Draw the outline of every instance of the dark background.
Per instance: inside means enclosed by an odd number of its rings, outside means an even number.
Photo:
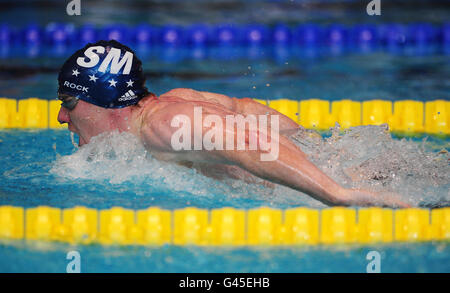
[[[205,24],[228,23],[256,23],[273,24],[280,22],[291,24],[306,22],[314,22],[324,24],[336,22],[343,24],[366,22],[378,23],[383,22],[419,22],[442,23],[450,20],[450,2],[445,0],[381,0],[381,16],[368,16],[365,12],[369,0],[352,0],[342,1],[324,0],[320,1],[308,0],[248,0],[244,1],[232,0],[156,0],[151,1],[137,0],[126,1],[110,0],[81,0],[81,16],[68,16],[65,9],[70,0],[49,1],[33,0],[18,0],[14,1],[0,1],[0,10],[1,22],[18,25],[34,22],[41,24],[45,24],[49,22],[72,22],[76,24],[90,23],[100,25],[115,23],[119,23],[132,25],[144,22],[152,24],[187,24],[200,22]]]

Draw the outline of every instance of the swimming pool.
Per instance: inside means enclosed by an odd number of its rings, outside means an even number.
[[[0,132],[0,172],[2,179],[0,186],[0,206],[9,205],[31,208],[42,205],[63,209],[81,205],[101,211],[116,206],[137,210],[155,206],[170,210],[192,207],[211,209],[226,207],[249,209],[265,206],[281,209],[303,206],[320,210],[327,206],[300,193],[281,187],[271,188],[234,181],[221,182],[201,175],[192,170],[159,162],[150,157],[133,138],[121,133],[103,137],[80,149],[72,144],[69,132],[64,129],[27,130],[5,129]],[[449,101],[449,75],[448,56],[443,50],[417,51],[375,50],[371,52],[335,51],[315,47],[308,51],[291,49],[277,51],[272,48],[199,48],[175,48],[136,49],[143,61],[150,89],[158,95],[172,88],[183,87],[222,93],[232,96],[257,98],[262,100],[285,99],[300,100],[319,99],[334,101],[344,99],[359,101],[378,99],[394,101],[407,99],[425,102],[440,99]],[[273,247],[207,247],[170,245],[156,246],[129,246],[75,245],[54,242],[4,241],[0,244],[0,272],[66,272],[68,251],[80,251],[82,272],[366,272],[368,252],[377,251],[381,254],[382,272],[450,272],[450,252],[447,242],[329,245]],[[397,191],[413,204],[423,208],[446,207],[450,201],[450,177],[448,155],[440,150],[449,148],[449,138],[431,136],[423,143],[424,136],[404,139],[391,137],[383,127],[357,127],[345,133],[323,132],[323,141],[303,137],[291,138],[328,174],[345,186],[366,186]],[[0,95],[16,99],[32,97],[55,99],[57,69],[71,51],[71,47],[58,51],[40,44],[37,51],[9,50],[1,56]],[[348,174],[353,171],[371,175],[366,178],[349,180]]]

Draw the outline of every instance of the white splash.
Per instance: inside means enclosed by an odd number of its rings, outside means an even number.
[[[229,198],[259,196],[270,196],[273,191],[262,186],[240,182],[228,182],[216,180],[205,176],[192,169],[172,163],[157,160],[147,151],[142,143],[132,133],[115,131],[110,133],[104,133],[92,138],[89,144],[84,145],[71,155],[58,157],[50,171],[54,175],[71,181],[80,179],[85,180],[106,181],[121,188],[120,184],[127,183],[134,185],[148,185],[150,194],[152,189],[166,190],[175,193],[182,191],[201,196],[225,195]]]
[[[381,191],[392,191],[401,194],[406,200],[414,205],[421,203],[438,205],[443,202],[450,202],[450,181],[449,154],[445,152],[436,153],[425,150],[425,140],[422,144],[404,139],[393,139],[384,126],[360,126],[341,132],[336,126],[331,137],[324,139],[313,131],[300,131],[291,137],[292,141],[298,145],[320,169],[339,183],[347,187],[358,187]],[[264,201],[269,205],[305,205],[313,207],[324,207],[325,205],[302,193],[280,185],[270,188],[257,184],[251,184],[231,179],[221,181],[207,177],[192,169],[172,163],[157,160],[148,152],[138,138],[127,132],[105,133],[91,139],[90,143],[82,146],[73,154],[66,156],[59,156],[49,172],[67,181],[85,180],[105,181],[115,186],[107,186],[107,189],[115,188],[132,189],[137,186],[146,193],[152,194],[152,190],[160,190],[181,196],[186,192],[195,196],[200,196],[214,200],[233,200],[237,198],[247,198]]]
[[[450,201],[450,158],[447,151],[435,152],[426,150],[427,143],[426,138],[420,143],[405,139],[393,139],[386,125],[376,126],[361,126],[348,129],[342,132],[338,125],[332,129],[332,136],[323,140],[320,135],[315,135],[313,131],[300,131],[291,138],[308,156],[312,162],[332,178],[344,186],[366,188],[379,191],[392,191],[400,194],[406,200],[416,206],[420,203],[437,204]]]

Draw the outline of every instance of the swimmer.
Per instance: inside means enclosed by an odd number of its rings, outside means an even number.
[[[287,137],[302,128],[291,119],[273,109],[247,98],[231,98],[225,95],[188,89],[174,89],[158,97],[147,90],[141,62],[131,49],[115,41],[100,41],[94,44],[89,44],[76,52],[64,63],[58,77],[58,97],[62,102],[58,117],[59,123],[68,123],[68,129],[78,135],[80,146],[89,143],[91,138],[101,133],[115,130],[129,132],[138,137],[148,150],[156,159],[170,161],[199,169],[213,177],[228,176],[241,179],[261,178],[269,185],[275,183],[284,185],[307,194],[328,205],[409,207],[395,195],[383,194],[357,189],[349,189],[341,186],[310,162],[300,148]],[[171,139],[179,127],[173,127],[171,123],[178,114],[188,118],[192,131],[192,145],[199,133],[205,133],[215,127],[205,123],[195,124],[194,107],[201,107],[204,116],[210,114],[220,118],[225,126],[226,115],[277,115],[279,123],[279,135],[272,135],[270,127],[266,132],[262,130],[250,131],[250,127],[245,130],[245,150],[218,149],[202,150],[175,150],[172,146]],[[261,156],[266,150],[250,150],[248,146],[251,137],[258,140],[261,135],[267,135],[267,141],[278,142],[278,157],[273,160],[260,160]],[[222,134],[225,142],[227,134],[237,138],[236,129],[232,130],[225,129]]]

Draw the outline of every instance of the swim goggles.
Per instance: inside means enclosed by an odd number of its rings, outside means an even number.
[[[76,106],[79,100],[78,98],[66,94],[62,94],[58,93],[58,99],[62,101],[62,102],[61,106],[69,110],[69,111],[73,110]]]

